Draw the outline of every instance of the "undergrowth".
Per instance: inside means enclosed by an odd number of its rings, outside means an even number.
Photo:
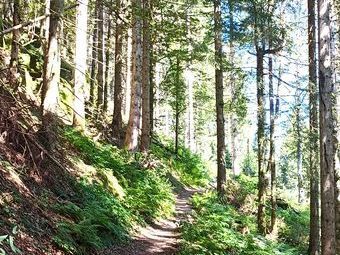
[[[183,184],[191,186],[198,186],[202,187],[207,185],[210,179],[209,173],[205,164],[199,155],[193,153],[188,149],[184,147],[180,147],[177,156],[171,149],[173,146],[170,141],[167,146],[161,145],[157,143],[153,144],[152,149],[153,154],[155,155],[163,161],[163,163],[169,167],[171,172],[175,173],[179,178]]]
[[[147,156],[138,153],[132,154],[106,143],[96,142],[67,126],[62,133],[67,145],[75,151],[75,155],[69,156],[74,168],[79,171],[77,180],[73,183],[76,195],[52,206],[54,210],[65,217],[64,221],[58,224],[57,233],[54,238],[55,243],[66,251],[73,254],[89,254],[90,251],[106,247],[115,243],[120,243],[129,239],[129,234],[136,224],[142,224],[152,221],[157,218],[170,216],[174,211],[174,194],[169,179],[169,174],[173,172],[181,173],[181,180],[187,180],[187,183],[199,183],[199,178],[207,178],[197,172],[203,172],[203,165],[197,156],[185,155],[186,159],[177,164],[172,156],[167,154],[165,148],[154,149],[151,154]],[[184,174],[190,167],[194,168],[191,173]],[[190,174],[192,174],[194,181],[190,181]]]
[[[307,249],[308,225],[308,212],[301,210],[297,210],[289,207],[285,210],[281,208],[278,211],[278,238],[264,237],[257,233],[256,222],[256,211],[254,211],[254,205],[246,205],[242,203],[251,203],[246,197],[247,192],[254,193],[256,188],[255,182],[248,179],[249,177],[241,176],[231,185],[238,186],[238,197],[232,201],[222,202],[215,192],[208,192],[202,195],[195,195],[192,200],[194,210],[192,222],[186,223],[182,226],[183,238],[181,254],[186,255],[192,254],[223,255],[294,255],[305,254]],[[234,203],[238,199],[242,200]],[[252,209],[253,213],[249,213]]]

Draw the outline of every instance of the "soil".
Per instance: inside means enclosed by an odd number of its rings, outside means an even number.
[[[139,229],[137,233],[128,245],[119,247],[112,247],[98,254],[101,255],[140,255],[159,254],[168,255],[177,254],[179,250],[181,237],[180,228],[182,222],[190,220],[190,214],[192,209],[189,203],[190,198],[197,190],[185,188],[181,190],[176,197],[176,209],[175,216],[172,218],[159,221]]]

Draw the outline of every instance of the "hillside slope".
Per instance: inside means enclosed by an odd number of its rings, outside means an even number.
[[[8,254],[13,254],[19,249],[24,254],[90,254],[96,251],[128,241],[136,227],[173,214],[175,206],[174,188],[183,185],[180,181],[175,182],[175,177],[187,184],[201,184],[207,181],[208,176],[202,163],[198,157],[183,150],[176,160],[170,149],[160,145],[154,145],[151,155],[132,154],[120,149],[105,141],[95,141],[92,134],[84,135],[67,126],[59,129],[57,150],[50,152],[45,149],[43,137],[39,130],[39,111],[35,103],[20,97],[9,90],[1,89],[0,96],[1,141],[0,146],[0,188],[1,196],[0,207],[0,235],[6,238],[0,245]]]

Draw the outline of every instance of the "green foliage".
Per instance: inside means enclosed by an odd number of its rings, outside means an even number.
[[[152,150],[153,154],[158,158],[162,159],[163,165],[167,166],[169,171],[176,174],[179,178],[182,183],[186,185],[195,186],[206,186],[210,179],[210,177],[206,166],[199,155],[193,153],[188,149],[181,146],[178,151],[178,156],[171,152],[172,142],[170,142],[168,146],[166,146],[167,149],[162,148],[162,146],[153,143]]]
[[[4,250],[4,246],[3,242],[7,243],[7,244],[12,252],[15,254],[20,254],[22,253],[20,249],[16,247],[16,246],[14,243],[14,236],[17,235],[18,231],[18,227],[16,226],[14,226],[12,230],[12,231],[11,235],[1,235],[0,238],[0,255],[6,255],[6,251]]]
[[[192,223],[185,223],[182,228],[183,234],[183,238],[181,254],[185,255],[194,254],[202,254],[213,255],[217,254],[226,255],[252,255],[256,254],[261,255],[297,255],[302,254],[306,249],[306,239],[308,236],[308,216],[304,213],[300,212],[296,213],[293,209],[283,210],[279,210],[279,238],[275,241],[257,234],[255,213],[244,212],[241,208],[247,205],[243,204],[238,210],[231,204],[223,204],[215,192],[208,192],[202,195],[195,195],[192,200],[194,210]],[[232,185],[237,188],[237,193],[242,193],[236,200],[256,192],[256,179],[242,175],[235,180]],[[245,199],[243,203],[249,203]]]
[[[54,210],[68,219],[58,224],[58,230],[54,239],[55,243],[68,252],[76,254],[87,254],[90,250],[105,247],[115,242],[120,242],[128,239],[128,235],[134,224],[150,221],[158,217],[170,216],[174,209],[174,197],[171,186],[166,177],[166,168],[157,163],[155,168],[150,169],[143,166],[147,159],[140,154],[132,155],[111,145],[102,143],[96,143],[71,128],[65,128],[64,137],[76,150],[81,159],[86,163],[81,167],[91,166],[91,171],[87,169],[79,169],[84,172],[74,185],[75,195],[70,201],[57,204],[53,206]]]
[[[281,227],[279,231],[279,237],[283,240],[290,244],[303,250],[307,247],[308,243],[309,229],[309,210],[305,208],[306,209],[297,210],[290,207],[286,210],[280,209],[278,213],[279,217],[283,220],[284,224]]]
[[[135,219],[131,212],[117,199],[113,197],[110,193],[99,186],[95,185],[89,185],[85,180],[77,184],[77,202],[67,202],[60,204],[53,205],[55,211],[69,219],[69,221],[62,222],[58,224],[58,230],[57,234],[54,238],[55,243],[65,250],[69,252],[80,254],[86,254],[89,248],[100,248],[112,244],[113,242],[126,240],[129,232]]]
[[[250,152],[246,154],[243,160],[241,165],[242,171],[242,172],[246,174],[246,175],[253,176],[257,173],[257,161],[256,154],[253,152],[255,151],[250,151]]]
[[[232,167],[231,154],[229,150],[227,148],[225,158],[225,166],[227,169],[231,169]]]

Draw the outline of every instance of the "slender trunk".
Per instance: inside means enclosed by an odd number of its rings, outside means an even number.
[[[340,29],[340,2],[337,0],[333,0],[332,15],[335,18],[334,23],[333,30],[337,30],[338,33],[333,33],[335,36],[335,51],[333,55],[335,59],[334,58],[335,64],[335,80],[336,84],[335,84],[336,104],[336,109],[335,116],[337,116],[337,137],[336,141],[340,142],[340,112],[339,114],[340,108]],[[336,181],[335,179],[336,187],[336,192],[335,196],[336,200],[336,239],[337,241],[336,254],[340,254],[340,150],[339,145],[337,151],[336,156],[335,175]]]
[[[229,29],[230,35],[229,45],[230,51],[230,62],[232,66],[232,69],[230,73],[230,81],[231,101],[231,105],[235,105],[234,104],[236,100],[235,85],[234,65],[235,52],[234,45],[234,17],[233,0],[229,0],[228,2],[229,6],[229,15],[230,31]],[[236,159],[236,144],[235,142],[237,134],[237,129],[236,125],[237,125],[235,118],[235,113],[231,111],[230,115],[230,119],[229,128],[231,149],[230,150],[231,162],[233,175],[236,176],[236,165],[235,167]]]
[[[92,46],[92,53],[91,60],[92,58],[91,65],[90,84],[90,92],[89,103],[89,107],[93,109],[95,105],[95,91],[96,81],[97,57],[98,37],[98,29],[97,22],[95,22],[94,27],[92,39],[93,39]],[[97,1],[95,6],[94,17],[97,18],[98,8],[98,1]],[[88,112],[92,112],[89,108]]]
[[[191,67],[192,65],[192,61],[188,61],[188,62],[185,69],[185,79],[187,90],[187,109],[185,121],[185,144],[188,149],[193,152],[195,151],[194,122],[194,74]],[[188,51],[191,52],[192,50],[191,39],[190,18],[189,20],[190,12],[190,6],[188,6],[186,12],[186,31],[187,37]]]
[[[335,118],[333,110],[335,106],[334,102],[335,94],[335,89],[332,77],[331,54],[331,42],[330,17],[331,9],[330,0],[319,0],[318,4],[319,38],[319,94],[320,102],[319,106],[320,116],[320,160],[321,182],[321,255],[336,255],[336,237],[335,210],[335,149],[334,134],[335,128],[334,124]]]
[[[112,130],[114,138],[120,143],[121,139],[122,124],[122,115],[123,93],[123,62],[123,38],[124,34],[123,33],[124,25],[122,21],[116,16],[116,23],[115,46],[115,69],[114,71],[115,75],[114,79],[114,107],[112,123]],[[122,4],[123,0],[116,0],[116,6],[118,14],[121,14]]]
[[[302,203],[302,191],[303,185],[302,166],[302,146],[301,127],[301,114],[300,112],[301,104],[299,100],[296,111],[296,136],[297,134],[296,147],[297,167],[298,187],[298,203]]]
[[[215,85],[216,107],[217,133],[217,190],[220,195],[223,195],[225,192],[226,180],[225,157],[225,153],[226,149],[225,144],[224,116],[223,110],[224,106],[223,91],[223,67],[222,34],[221,6],[221,0],[214,0],[214,33],[215,55]]]
[[[275,227],[276,217],[276,199],[275,194],[276,180],[275,157],[275,144],[274,140],[275,122],[275,116],[274,95],[273,72],[273,59],[271,55],[269,58],[268,64],[269,72],[269,93],[270,115],[270,125],[269,129],[270,134],[269,149],[268,172],[269,171],[271,175],[271,188],[270,192],[271,208],[271,217],[270,232],[274,232],[273,231]]]
[[[77,8],[76,29],[75,60],[74,86],[74,92],[73,115],[73,126],[81,130],[85,130],[85,100],[84,89],[86,81],[86,73],[87,49],[87,32],[85,28],[87,27],[87,16],[88,0],[82,0],[82,4],[78,5]]]
[[[155,65],[153,57],[153,49],[152,44],[151,42],[150,49],[150,138],[151,140],[153,136],[154,122],[154,109],[155,91],[154,93],[155,85],[155,81],[154,83],[155,75],[155,69],[154,71]]]
[[[175,96],[176,100],[175,107],[175,154],[178,155],[179,143],[179,118],[180,114],[179,109],[179,98],[178,100],[179,95],[179,91],[180,75],[179,70],[180,66],[179,59],[177,56],[176,69],[176,87]]]
[[[61,13],[62,13],[64,2],[63,0],[51,0],[51,11],[49,31],[49,37],[48,41],[47,54],[45,58],[44,65],[43,79],[42,96],[42,130],[44,133],[49,150],[53,150],[55,148],[56,140],[56,134],[57,122],[56,118],[58,107],[59,90],[60,70],[60,41],[59,43],[60,25],[59,18]]]
[[[14,29],[12,33],[12,34],[11,57],[9,67],[9,75],[8,79],[10,84],[14,87],[16,87],[18,82],[17,78],[18,72],[19,49],[20,31],[20,29]],[[13,27],[19,24],[20,24],[20,0],[14,0],[13,7]]]
[[[98,4],[98,19],[97,23],[98,29],[98,60],[97,62],[98,66],[97,81],[98,85],[97,98],[97,118],[99,117],[100,119],[102,113],[103,105],[104,73],[104,7],[103,0],[97,0]]]
[[[147,152],[149,149],[151,140],[150,137],[151,130],[150,115],[150,33],[149,26],[150,8],[150,4],[149,0],[143,0],[143,7],[144,11],[143,20],[143,49],[142,72],[142,123],[141,146],[141,151]]]
[[[125,148],[131,151],[137,151],[138,147],[138,139],[140,126],[141,110],[142,69],[142,25],[141,18],[137,11],[141,9],[141,0],[134,0],[133,2],[134,12],[132,25],[133,23],[132,40],[133,38],[132,57],[132,66],[131,93],[131,98],[130,111],[128,125],[124,144]]]
[[[127,32],[127,52],[126,71],[126,75],[125,94],[125,98],[124,117],[124,122],[128,122],[129,117],[130,113],[131,95],[132,72],[133,68],[132,59],[133,54],[132,53],[133,49],[132,28],[129,28]]]
[[[256,77],[257,81],[257,105],[258,103],[257,116],[258,124],[257,131],[257,135],[258,151],[257,150],[258,161],[258,212],[257,216],[258,230],[260,234],[265,234],[266,230],[265,217],[266,188],[266,181],[264,165],[264,155],[265,147],[264,149],[265,139],[265,126],[264,91],[264,58],[263,49],[257,47],[257,73]]]
[[[111,36],[111,20],[109,16],[108,18],[107,33],[106,42],[105,61],[105,76],[104,81],[105,79],[103,96],[104,98],[103,107],[103,111],[104,115],[106,115],[108,107],[108,103],[109,85],[109,78],[108,80],[110,61],[110,56],[111,42],[110,44]]]
[[[316,55],[316,29],[315,0],[308,0],[308,43],[309,65],[309,166],[310,188],[310,219],[309,250],[309,255],[319,255],[320,235],[319,200],[319,174],[318,165],[319,161],[318,144],[318,135],[317,92],[317,78]]]

